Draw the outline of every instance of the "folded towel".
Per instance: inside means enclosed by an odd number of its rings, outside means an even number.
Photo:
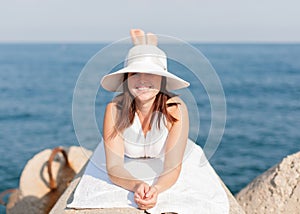
[[[229,213],[229,204],[226,193],[219,181],[218,177],[207,160],[203,162],[204,153],[200,147],[193,142],[189,140],[187,147],[191,152],[185,155],[180,175],[176,183],[169,189],[159,194],[156,206],[147,211],[151,213],[173,212],[182,213],[209,213]],[[93,154],[79,183],[75,191],[73,201],[66,207],[73,208],[108,208],[137,207],[133,198],[133,193],[113,184],[110,180],[106,172],[104,147],[102,141],[97,147]],[[162,171],[163,159],[135,159],[125,158],[124,167],[134,176],[146,182],[151,185],[157,176]],[[202,161],[200,164],[200,158]]]

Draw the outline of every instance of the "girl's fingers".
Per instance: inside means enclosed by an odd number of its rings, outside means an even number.
[[[144,186],[144,196],[146,196],[146,193],[149,192],[150,188],[150,186],[148,184]]]
[[[134,195],[134,199],[138,199],[136,200],[141,199],[141,196],[137,193],[135,193]]]
[[[136,202],[139,208],[144,209],[148,209],[152,208],[156,205],[157,201],[157,197],[153,196],[153,197],[145,199],[138,199]]]
[[[137,188],[134,194],[134,199],[139,208],[144,210],[149,209],[155,206],[157,201],[157,197],[158,193],[156,188],[145,183],[141,183]]]
[[[154,207],[156,203],[146,204],[141,203],[137,203],[137,204],[139,208],[144,210],[149,209]]]
[[[138,199],[143,199],[145,195],[144,192],[145,191],[139,190],[135,193],[135,197]]]
[[[146,193],[145,197],[147,198],[151,198],[154,194],[157,194],[157,189],[155,187],[152,186],[148,189],[150,190]]]
[[[136,198],[144,199],[142,198],[144,198],[146,193],[148,192],[150,188],[148,184],[144,183],[141,183],[141,185],[140,183],[136,189],[134,194]]]

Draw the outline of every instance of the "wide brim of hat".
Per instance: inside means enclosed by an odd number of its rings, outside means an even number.
[[[160,66],[156,66],[152,64],[146,65],[143,63],[135,63],[134,65],[126,67],[115,72],[110,74],[105,75],[101,80],[101,84],[103,88],[109,91],[116,92],[123,92],[123,88],[122,86],[125,72],[126,73],[144,73],[157,75],[161,76],[166,77],[166,89],[169,91],[175,90],[188,87],[190,83],[169,72],[169,71],[164,69]]]

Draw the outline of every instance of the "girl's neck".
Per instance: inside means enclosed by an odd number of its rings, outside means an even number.
[[[146,134],[151,128],[150,121],[152,112],[152,108],[154,101],[154,100],[150,102],[136,102],[136,111],[142,126],[142,131],[143,129],[144,136],[146,136]]]
[[[136,112],[139,114],[143,115],[145,117],[149,116],[149,114],[151,114],[153,104],[155,99],[153,99],[153,100],[145,102],[143,102],[136,100]]]

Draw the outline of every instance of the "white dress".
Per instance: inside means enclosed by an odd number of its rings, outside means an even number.
[[[177,181],[171,188],[159,194],[157,203],[154,208],[147,210],[150,213],[157,214],[165,212],[174,212],[182,214],[202,213],[215,214],[229,213],[229,202],[225,191],[221,185],[218,177],[206,158],[201,148],[192,141],[188,140],[181,172]],[[135,116],[133,123],[130,127],[125,130],[123,134],[125,150],[125,161],[124,166],[133,176],[146,182],[151,185],[162,171],[163,162],[164,146],[165,141],[168,135],[168,130],[163,124],[164,117],[162,117],[161,126],[160,130],[155,123],[145,137],[139,119]],[[104,146],[102,141],[96,149],[75,191],[73,201],[66,207],[73,208],[101,208],[124,207],[137,207],[133,198],[133,193],[113,184],[109,179],[106,172]]]

